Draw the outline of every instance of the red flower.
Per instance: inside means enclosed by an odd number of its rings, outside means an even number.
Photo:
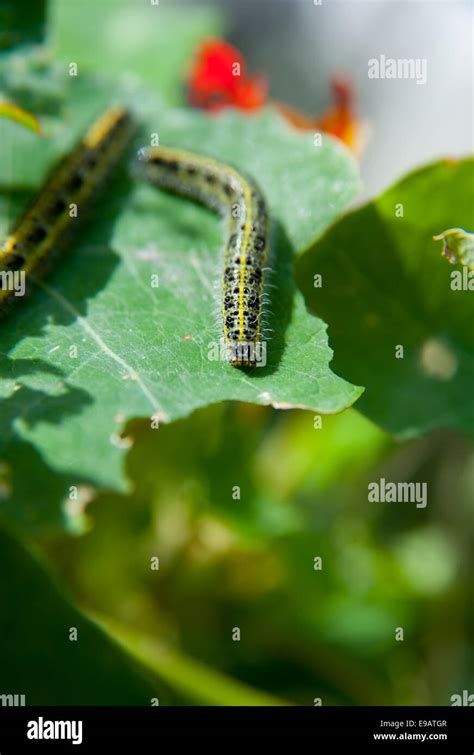
[[[227,107],[234,107],[249,111],[259,109],[266,103],[272,104],[279,109],[283,116],[297,128],[311,130],[320,130],[333,135],[345,142],[355,152],[360,152],[363,145],[365,133],[364,125],[355,114],[353,90],[349,79],[334,78],[331,85],[334,104],[320,116],[309,116],[303,112],[284,103],[267,98],[267,80],[262,76],[249,76],[244,58],[240,52],[227,42],[217,39],[208,39],[199,48],[188,79],[189,100],[191,105],[214,112]]]
[[[193,106],[212,111],[216,111],[226,107],[233,106],[245,110],[253,110],[262,107],[265,102],[267,93],[267,86],[265,78],[261,76],[248,76],[244,59],[240,52],[231,45],[219,39],[209,39],[202,44],[198,51],[188,82],[189,101]]]

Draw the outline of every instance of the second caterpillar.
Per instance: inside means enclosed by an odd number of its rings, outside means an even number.
[[[150,147],[139,150],[136,174],[154,185],[180,195],[187,196],[219,212],[226,219],[227,231],[222,278],[222,296],[221,305],[224,346],[227,360],[234,366],[243,367],[263,366],[266,360],[265,345],[262,334],[263,297],[265,265],[268,255],[269,217],[265,200],[260,190],[253,180],[243,176],[232,167],[212,159],[176,149]]]

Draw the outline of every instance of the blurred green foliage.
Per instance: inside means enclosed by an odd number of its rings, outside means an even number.
[[[459,290],[451,285],[452,268],[440,254],[433,237],[439,229],[458,226],[470,228],[474,221],[474,159],[445,160],[415,171],[373,201],[345,216],[307,251],[297,263],[297,279],[309,307],[329,323],[332,345],[335,351],[334,369],[367,388],[357,407],[368,417],[399,437],[410,438],[440,427],[461,429],[474,439],[474,298],[472,289]],[[324,284],[321,290],[314,289],[312,283],[315,273],[322,275]],[[396,351],[400,347],[404,350],[401,359]]]
[[[47,17],[47,0],[4,0],[0,0],[0,50],[13,49],[19,45],[44,41]]]
[[[159,93],[169,104],[178,105],[185,101],[185,76],[198,43],[204,38],[221,35],[224,27],[224,20],[215,8],[211,8],[202,3],[194,3],[179,7],[165,1],[155,5],[149,0],[138,2],[134,0],[90,0],[79,2],[68,0],[54,0],[51,4],[51,41],[56,57],[78,63],[78,67],[113,75],[121,75],[125,72],[131,77],[137,77]]]
[[[322,429],[315,429],[312,414],[292,412],[277,415],[272,410],[242,404],[214,406],[153,432],[141,420],[130,424],[126,434],[135,440],[126,460],[134,491],[125,496],[102,494],[82,513],[83,536],[74,540],[55,539],[42,543],[80,601],[124,625],[236,679],[285,700],[310,705],[320,696],[325,704],[449,704],[450,695],[471,683],[469,632],[472,623],[470,534],[473,519],[474,453],[459,435],[439,435],[400,447],[354,410],[323,419]],[[429,507],[417,510],[413,504],[368,504],[367,481],[380,478],[429,481]],[[241,642],[231,640],[234,627],[241,627]],[[404,642],[395,641],[396,627],[404,628]],[[158,557],[159,570],[151,569],[151,559]],[[129,644],[133,653],[137,638],[132,636]],[[240,486],[240,498],[235,498],[235,485]],[[315,567],[314,559],[321,558],[321,569]]]
[[[0,680],[1,694],[24,694],[26,705],[96,705],[108,700],[110,705],[149,704],[152,697],[160,694],[164,702],[167,688],[162,685],[157,689],[137,672],[118,649],[85,617],[69,604],[51,577],[38,560],[24,549],[3,531],[0,535],[1,566],[0,573],[0,634],[1,640],[0,661]],[[78,640],[71,639],[76,631]]]

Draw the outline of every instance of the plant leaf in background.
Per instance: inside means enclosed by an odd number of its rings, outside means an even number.
[[[0,102],[0,118],[7,118],[38,134],[42,134],[41,125],[35,116],[27,111],[10,102]]]
[[[0,681],[2,694],[23,694],[27,705],[151,705],[154,698],[164,705],[193,703],[223,705],[260,705],[283,704],[277,699],[254,690],[162,646],[155,640],[145,637],[103,617],[90,619],[75,608],[63,594],[38,559],[17,543],[15,539],[4,532],[0,532],[0,549],[2,556],[2,568],[0,572],[0,604],[5,607],[0,616]]]
[[[197,704],[206,705],[251,706],[267,706],[284,705],[288,703],[273,696],[254,690],[248,686],[228,678],[199,662],[186,658],[162,645],[151,636],[124,626],[103,616],[95,616],[94,620],[136,660],[165,680],[175,689]]]
[[[66,0],[52,0],[51,8],[52,45],[57,58],[77,63],[80,74],[84,68],[112,75],[122,75],[125,70],[129,76],[136,76],[149,85],[153,92],[158,92],[170,104],[183,104],[185,99],[184,81],[186,74],[186,66],[196,46],[203,37],[222,32],[223,22],[217,10],[200,4],[187,5],[185,10],[164,3],[154,4],[150,2],[139,3],[128,0],[96,0],[85,10],[84,5]]]
[[[356,526],[351,517],[340,517],[341,496],[335,497],[330,486],[343,480],[359,481],[362,469],[384,451],[387,441],[382,432],[352,410],[324,419],[325,432],[314,430],[312,416],[303,412],[274,414],[269,408],[235,403],[208,407],[162,428],[158,433],[149,429],[144,421],[132,422],[128,430],[136,440],[126,462],[133,485],[133,494],[101,494],[85,512],[92,525],[81,538],[60,538],[45,546],[74,594],[87,596],[86,611],[93,617],[100,611],[100,622],[137,658],[164,678],[173,672],[172,686],[193,697],[201,690],[199,702],[221,702],[263,704],[262,694],[215,683],[205,666],[252,687],[304,705],[312,701],[311,689],[328,688],[346,667],[342,698],[361,695],[367,703],[376,699],[378,672],[358,661],[348,664],[347,637],[341,637],[335,666],[324,661],[331,648],[321,646],[321,627],[326,633],[333,620],[328,614],[339,581],[328,534]],[[358,614],[357,640],[364,652],[376,642],[386,648],[392,637],[385,629],[393,612],[389,599],[372,623],[365,622],[367,611],[357,606],[350,609]],[[323,555],[328,570],[322,583],[313,570],[314,552]],[[231,636],[233,626],[241,626],[242,642],[233,642]],[[182,675],[180,659],[194,659]],[[354,438],[358,440],[357,452],[350,454]],[[241,493],[237,499],[233,494],[236,480]],[[160,561],[156,568],[150,568],[151,559]],[[371,689],[363,692],[362,678]]]
[[[453,264],[460,264],[466,266],[470,271],[474,271],[474,234],[467,232],[461,228],[451,228],[433,237],[435,241],[443,240],[443,255],[447,260]]]
[[[276,412],[267,407],[232,402],[208,407],[153,432],[144,420],[131,422],[126,431],[136,440],[126,460],[132,491],[124,495],[102,492],[84,511],[89,527],[81,537],[42,538],[42,544],[71,591],[90,616],[99,613],[120,630],[133,630],[126,640],[130,652],[162,675],[174,668],[173,689],[187,680],[191,696],[203,665],[231,679],[293,703],[312,705],[315,696],[323,696],[323,704],[449,704],[449,690],[463,688],[469,644],[453,657],[448,653],[454,638],[469,636],[469,540],[474,480],[462,471],[473,464],[473,451],[455,432],[400,445],[354,409],[323,418],[322,429],[316,429],[310,412]],[[383,476],[389,479],[420,479],[429,485],[429,507],[420,510],[409,504],[388,506],[367,501],[367,482]],[[451,659],[448,672],[439,677],[436,662],[446,651]],[[396,642],[393,629],[404,626],[405,642]],[[180,675],[181,660],[191,660],[185,679]],[[201,679],[200,685],[214,695],[218,688]],[[232,641],[233,627],[240,627],[241,641]],[[430,642],[426,642],[427,626],[431,627]],[[448,473],[449,497],[445,496]]]
[[[29,0],[0,0],[0,50],[9,50],[22,45],[43,42],[46,32],[47,10],[47,0],[37,0],[33,3]]]
[[[219,277],[223,240],[219,220],[206,210],[178,197],[168,196],[146,185],[133,185],[125,169],[99,201],[90,222],[73,239],[64,261],[33,296],[11,312],[0,335],[3,408],[2,455],[16,477],[12,449],[18,440],[35,449],[46,464],[61,475],[77,476],[77,483],[123,488],[122,458],[126,444],[119,437],[126,420],[142,416],[168,421],[185,416],[198,407],[230,399],[331,413],[351,405],[362,391],[331,372],[325,324],[308,314],[292,280],[291,256],[324,230],[342,210],[358,188],[356,169],[348,152],[330,137],[316,148],[310,135],[296,133],[271,109],[252,119],[231,111],[215,119],[194,111],[173,111],[159,105],[149,93],[86,76],[69,79],[70,96],[62,103],[68,126],[59,118],[51,122],[49,140],[58,153],[84,123],[103,108],[105,100],[121,95],[140,111],[146,134],[158,133],[161,142],[212,154],[256,175],[267,195],[274,220],[272,327],[267,366],[249,375],[208,358],[208,343],[219,341],[220,333],[214,314],[219,305],[219,291],[213,284]],[[0,213],[2,228],[19,212],[18,204],[10,200]],[[21,517],[21,507],[16,504],[14,484],[10,500],[3,505]],[[35,154],[28,151],[28,172],[35,175]],[[159,288],[150,286],[153,274],[159,275]],[[63,517],[57,504],[57,522]],[[28,497],[23,485],[22,500]],[[29,498],[36,500],[36,488]]]
[[[2,609],[0,616],[0,677],[2,694],[25,694],[27,705],[149,705],[152,697],[158,697],[170,701],[174,700],[167,685],[161,682],[153,684],[138,671],[135,664],[95,626],[67,601],[36,559],[7,534],[0,531],[0,548],[2,559],[0,574],[0,602]],[[70,639],[70,631],[77,629],[77,641]]]
[[[437,252],[432,238],[441,228],[472,227],[474,201],[472,176],[473,160],[439,162],[415,171],[375,200],[344,217],[307,251],[297,264],[297,279],[309,307],[329,323],[330,342],[335,351],[334,368],[352,381],[366,386],[366,391],[356,407],[384,428],[403,438],[414,437],[436,428],[457,428],[474,437],[474,296],[471,290],[459,290],[452,284],[454,271]],[[322,274],[323,288],[313,289],[314,274]]]

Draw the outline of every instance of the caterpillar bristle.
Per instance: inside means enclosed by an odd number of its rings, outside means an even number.
[[[224,341],[229,362],[234,366],[254,366],[259,363],[258,356],[263,339],[260,324],[264,298],[265,271],[270,269],[265,266],[268,254],[269,218],[265,200],[260,190],[253,180],[243,176],[230,166],[212,159],[175,149],[149,147],[139,150],[135,167],[135,175],[144,179],[156,186],[176,194],[189,197],[217,211],[226,218],[227,226],[221,289],[221,318]],[[239,344],[247,345],[254,356],[242,357],[232,356]]]

